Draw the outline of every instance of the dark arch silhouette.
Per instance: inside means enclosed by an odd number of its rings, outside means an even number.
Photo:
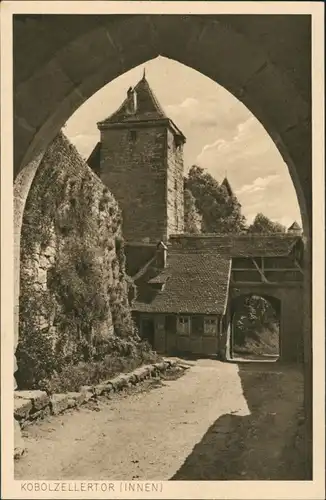
[[[277,16],[277,20],[264,16],[175,16],[136,15],[126,16],[16,16],[14,27],[15,51],[14,57],[15,87],[15,175],[47,146],[67,120],[80,105],[98,90],[115,78],[128,70],[160,55],[173,59],[199,71],[224,87],[247,106],[264,127],[275,143],[288,166],[297,194],[303,219],[308,215],[310,203],[307,188],[307,167],[311,162],[309,145],[310,135],[310,75],[304,73],[310,65],[309,42],[310,26],[308,17]],[[300,57],[290,58],[291,51],[297,49],[297,43],[302,50]],[[292,79],[293,66],[300,71],[301,78]],[[277,46],[277,37],[281,33],[283,37],[283,47]],[[286,56],[280,52],[285,46],[288,51]],[[302,149],[302,140],[308,148]],[[260,34],[264,26],[264,37]]]
[[[238,357],[242,357],[238,343],[235,338],[236,332],[236,322],[238,314],[242,312],[246,299],[249,299],[253,297],[261,298],[267,301],[274,311],[278,321],[277,345],[275,348],[270,350],[274,352],[272,356],[268,352],[266,353],[264,349],[258,349],[259,353],[252,352],[252,349],[243,350],[245,354],[245,358],[249,360],[256,360],[275,361],[279,359],[281,342],[280,341],[281,337],[284,333],[282,330],[282,323],[281,319],[282,309],[282,301],[277,297],[272,295],[256,293],[253,292],[239,295],[231,300],[230,309],[231,319],[230,340],[229,338],[230,346],[230,359],[233,360]],[[257,332],[258,339],[262,332]],[[271,331],[269,335],[273,335]],[[274,342],[277,339],[273,338]],[[273,336],[275,338],[275,331]]]
[[[305,318],[306,398],[310,429],[311,417],[311,229],[312,187],[311,128],[311,17],[303,15],[177,15],[116,15],[112,16],[82,15],[15,15],[14,20],[14,114],[15,240],[15,314],[17,319],[19,288],[19,253],[21,221],[27,193],[35,172],[48,145],[75,110],[94,93],[116,77],[130,69],[160,55],[176,60],[199,71],[224,87],[245,104],[262,124],[277,146],[287,165],[295,187],[300,207],[305,238]]]

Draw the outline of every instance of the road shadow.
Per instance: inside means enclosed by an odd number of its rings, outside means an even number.
[[[288,366],[277,363],[237,363],[238,373],[244,397],[247,403],[249,414],[225,414],[216,420],[210,427],[180,468],[170,480],[306,480],[311,479],[306,470],[304,448],[304,429],[302,408],[303,404],[303,374],[300,366]]]

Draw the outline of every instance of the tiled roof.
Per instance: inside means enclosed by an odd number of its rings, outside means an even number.
[[[127,97],[122,104],[119,109],[105,120],[99,123],[120,123],[126,121],[133,121],[137,120],[140,121],[144,120],[167,119],[167,118],[156,97],[149,85],[145,77],[143,77],[138,83],[133,90],[137,95],[137,110],[135,114],[130,114],[130,101],[132,97]]]
[[[274,235],[268,236],[266,235],[258,237],[253,237],[234,239],[230,247],[230,255],[234,257],[257,257],[261,256],[269,257],[288,256],[298,239],[297,237],[290,237],[283,235]]]
[[[225,310],[227,300],[231,266],[231,261],[229,257],[213,253],[181,252],[170,250],[168,254],[167,267],[156,276],[151,278],[150,282],[165,283],[163,290],[154,290],[147,286],[139,286],[138,295],[133,305],[133,310],[141,312],[169,313],[222,314]]]
[[[179,135],[185,140],[185,138],[183,134],[173,122],[172,120],[168,118],[157,99],[147,80],[144,75],[135,87],[130,89],[132,91],[130,95],[126,97],[122,104],[117,111],[104,120],[98,123],[99,128],[106,125],[120,124],[125,123],[138,123],[159,120],[166,120],[175,131]],[[133,93],[136,93],[137,108],[135,112],[129,111],[132,109]]]
[[[287,256],[297,242],[301,240],[301,237],[289,234],[256,234],[226,235],[207,234],[198,236],[187,235],[173,236],[169,239],[172,243],[172,248],[177,248],[178,251],[186,253],[195,249],[199,252],[205,251],[215,252],[233,257],[258,257],[263,256],[268,257]]]

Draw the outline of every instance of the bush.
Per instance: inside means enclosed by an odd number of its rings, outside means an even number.
[[[48,328],[41,329],[35,311],[42,311],[45,316],[50,314],[54,305],[51,295],[45,291],[38,291],[32,288],[29,280],[23,280],[21,289],[20,312],[20,337],[16,352],[18,368],[16,375],[17,386],[20,390],[29,389],[39,389],[54,392],[77,391],[83,385],[95,384],[123,372],[130,371],[143,364],[152,363],[160,359],[147,342],[141,341],[135,328],[128,322],[130,335],[125,337],[94,338],[82,336],[78,337],[74,330],[75,324],[72,317],[62,312],[56,317],[59,323],[58,340],[54,340]]]
[[[108,299],[105,294],[102,269],[100,264],[96,261],[95,254],[95,249],[83,242],[79,243],[73,238],[68,238],[62,251],[58,256],[56,264],[51,274],[51,278],[49,281],[49,287],[56,298],[62,309],[62,320],[69,318],[77,327],[78,335],[82,333],[85,338],[90,338],[94,322],[105,320],[109,306]]]
[[[62,351],[54,352],[51,339],[45,334],[36,330],[33,335],[27,336],[20,340],[16,353],[19,369],[16,375],[17,383],[20,390],[29,389],[39,389],[54,393],[77,391],[84,385],[92,385],[113,377],[120,373],[130,372],[141,365],[155,363],[161,359],[159,355],[153,351],[147,342],[130,342],[115,338],[107,339],[100,342],[92,348],[87,342],[81,341],[76,348],[74,356],[64,355]]]
[[[156,363],[161,358],[145,343],[141,342],[137,344],[130,343],[120,344],[116,343],[115,339],[102,344],[108,349],[115,349],[115,351],[104,355],[102,359],[98,356],[97,360],[92,360],[88,362],[79,362],[76,364],[71,363],[63,367],[60,372],[57,372],[46,381],[42,381],[43,385],[49,393],[60,393],[80,390],[81,386],[86,385],[92,386],[111,378],[121,373],[126,373],[131,371],[144,364]]]
[[[32,335],[26,335],[19,340],[16,352],[16,357],[18,366],[18,370],[15,375],[19,389],[39,389],[42,381],[50,378],[55,371],[60,370],[63,360],[55,355],[51,339],[44,333],[40,332],[39,330],[35,330]]]
[[[62,355],[59,351],[55,352],[53,348],[53,341],[48,328],[41,328],[40,323],[40,316],[46,319],[52,314],[54,306],[54,301],[50,294],[43,290],[37,290],[33,288],[31,278],[26,277],[21,280],[20,301],[19,334],[19,341],[16,351],[16,355],[18,370],[15,375],[19,389],[38,389],[40,381],[50,377],[52,373],[60,368],[64,362]]]

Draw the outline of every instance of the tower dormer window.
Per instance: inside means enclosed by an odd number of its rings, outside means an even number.
[[[135,142],[137,138],[137,131],[135,130],[131,130],[129,133],[129,139],[131,142]]]
[[[127,100],[126,113],[129,114],[135,114],[137,111],[137,94],[136,90],[131,87],[130,87],[127,92]]]

